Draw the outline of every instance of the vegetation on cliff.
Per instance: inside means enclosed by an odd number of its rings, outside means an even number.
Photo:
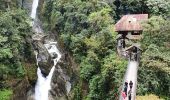
[[[0,100],[10,100],[8,99],[12,97],[8,97],[13,93],[11,89],[11,88],[15,88],[17,86],[13,87],[15,85],[26,76],[25,64],[22,62],[26,62],[32,59],[31,57],[32,57],[30,41],[32,33],[32,29],[30,25],[30,19],[25,11],[18,7],[17,2],[15,1],[8,2],[4,1],[0,1],[0,81]]]
[[[138,77],[138,89],[137,95],[155,94],[165,99],[170,99],[170,38],[170,4],[169,0],[46,0],[41,7],[40,17],[46,31],[52,31],[57,33],[64,44],[65,48],[63,48],[71,53],[80,69],[79,77],[80,75],[79,82],[74,89],[74,100],[80,100],[84,99],[91,100],[116,100],[120,91],[125,70],[128,62],[124,59],[119,57],[116,52],[116,36],[117,34],[114,30],[114,25],[121,16],[125,14],[144,13],[149,13],[150,19],[143,24],[144,28],[143,34],[144,38],[140,41],[143,49],[139,70]],[[35,69],[30,68],[32,65],[28,62],[32,61],[32,50],[29,39],[32,34],[31,27],[29,24],[30,20],[26,11],[21,9],[21,5],[15,0],[1,0],[0,3],[0,80],[0,100],[8,100],[13,91],[9,87],[8,80],[27,78],[31,80],[35,80]],[[11,81],[12,83],[16,82]]]
[[[43,7],[41,14],[43,15],[42,19],[44,23],[44,27],[48,30],[55,31],[60,37],[63,41],[65,45],[65,50],[67,50],[74,56],[75,60],[79,65],[80,69],[80,82],[75,90],[76,90],[74,99],[78,100],[85,99],[91,100],[95,99],[96,100],[117,99],[123,76],[127,63],[124,59],[119,58],[116,53],[115,46],[116,48],[116,34],[113,28],[116,21],[123,15],[129,13],[131,14],[136,13],[147,13],[150,15],[150,19],[144,23],[144,31],[143,33],[144,37],[141,42],[142,43],[143,53],[140,64],[138,81],[139,79],[138,91],[137,95],[143,95],[153,93],[168,99],[169,98],[170,78],[169,80],[170,73],[169,69],[170,63],[169,52],[170,48],[168,44],[170,43],[169,38],[169,22],[170,2],[167,0],[117,0],[113,1],[107,0],[69,0],[65,1],[61,0],[53,0],[51,1],[46,1]]]
[[[168,99],[169,98],[170,88],[170,44],[169,46],[170,40],[169,41],[170,35],[170,22],[168,19],[164,19],[160,16],[153,16],[143,25],[145,29],[143,33],[144,35],[144,37],[142,41],[141,42],[143,50],[143,53],[141,59],[141,64],[139,72],[139,89],[138,88],[139,92],[140,93],[144,94],[149,92],[154,93],[160,96],[169,96],[164,98]]]
[[[11,98],[12,92],[13,91],[9,89],[7,90],[8,89],[4,89],[0,91],[0,100],[10,100]]]

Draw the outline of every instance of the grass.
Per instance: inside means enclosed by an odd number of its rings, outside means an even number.
[[[7,89],[4,89],[0,90],[0,100],[10,100],[13,92],[11,91],[13,90]]]
[[[141,96],[137,96],[137,99],[135,100],[165,100],[161,98],[160,98],[157,96],[153,94],[148,94],[150,95]]]

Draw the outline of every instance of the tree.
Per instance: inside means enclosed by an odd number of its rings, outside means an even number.
[[[80,95],[85,98],[90,99],[116,99],[116,96],[119,92],[119,88],[122,84],[123,74],[125,71],[125,66],[127,66],[127,62],[116,55],[116,33],[113,28],[114,21],[118,19],[124,14],[145,13],[149,13],[151,16],[154,15],[162,14],[163,18],[162,17],[153,17],[148,20],[145,24],[143,34],[144,32],[144,39],[141,41],[143,49],[143,53],[141,61],[140,78],[139,84],[143,84],[138,91],[142,94],[148,90],[144,87],[153,87],[149,85],[149,81],[145,84],[142,75],[146,75],[150,78],[154,77],[154,79],[149,79],[156,83],[152,86],[160,86],[154,90],[151,90],[151,92],[157,93],[160,88],[161,84],[167,86],[167,78],[161,79],[155,77],[160,74],[159,72],[163,73],[167,75],[169,64],[169,50],[169,21],[163,19],[168,17],[168,6],[166,0],[161,1],[159,0],[154,1],[152,0],[88,0],[51,0],[49,1],[45,1],[42,12],[43,16],[41,18],[47,31],[51,30],[56,33],[63,42],[65,46],[65,50],[69,51],[73,56],[76,61],[79,65],[80,69],[80,73],[81,83],[83,83],[90,88],[85,89],[90,92],[86,94],[79,94],[77,95],[80,100]],[[154,70],[151,71],[151,75],[148,74],[152,68],[157,69],[157,72]],[[149,71],[142,71],[147,69],[147,67],[151,68]],[[159,81],[163,81],[165,83],[157,82]],[[79,89],[76,91],[84,91]],[[158,8],[160,10],[154,10]],[[153,5],[156,3],[158,5]],[[168,94],[163,94],[166,96]]]
[[[170,1],[168,0],[147,0],[147,3],[146,3],[149,9],[149,13],[153,15],[160,15],[166,17],[167,17],[167,16],[170,11]]]
[[[130,14],[134,14],[139,13],[137,14],[146,13],[148,12],[148,8],[146,4],[146,1],[148,0],[116,0],[115,3],[115,4],[117,8],[117,12],[115,13],[119,13],[117,15],[121,16],[119,15]]]
[[[169,82],[170,70],[169,65],[170,67],[170,52],[169,45],[168,45],[170,42],[169,40],[170,36],[169,34],[170,30],[169,23],[170,23],[168,19],[166,20],[159,16],[153,16],[146,22],[145,23],[143,27],[144,27],[144,31],[143,33],[144,37],[141,42],[142,43],[143,51],[141,59],[141,64],[139,70],[139,76],[138,78],[139,82],[139,86],[138,93],[142,94],[149,93],[154,93],[165,98],[169,98],[169,92],[170,92],[168,88],[170,87]],[[146,80],[145,82],[142,80]]]
[[[24,45],[26,41],[25,39],[28,35],[28,37],[32,34],[31,30],[31,26],[29,24],[29,19],[26,15],[25,11],[18,9],[19,10],[1,11],[0,18],[0,47],[1,45],[0,52],[0,65],[2,66],[1,71],[2,73],[0,74],[8,75],[23,76],[24,73],[22,64],[21,63],[21,57],[24,57]],[[5,70],[2,69],[6,68],[5,69]]]

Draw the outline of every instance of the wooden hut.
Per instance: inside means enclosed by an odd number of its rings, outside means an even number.
[[[128,57],[130,60],[139,61],[140,57],[140,54],[142,50],[140,47],[140,44],[136,44],[138,43],[134,44],[126,48],[124,49],[126,50],[124,50],[129,57]]]
[[[130,14],[128,15],[124,15],[115,25],[115,31],[118,32],[117,39],[117,50],[119,55],[121,55],[125,56],[125,54],[124,50],[127,49],[126,46],[125,39],[130,40],[138,40],[142,38],[142,33],[143,29],[141,23],[143,21],[147,20],[148,18],[148,14]]]
[[[131,14],[127,15],[124,15],[115,25],[115,31],[119,33],[117,34],[121,34],[124,39],[125,37],[129,39],[140,39],[142,38],[141,34],[143,29],[141,25],[141,22],[148,19],[148,14]]]

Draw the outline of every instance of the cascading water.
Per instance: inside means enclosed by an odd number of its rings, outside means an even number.
[[[33,27],[34,32],[39,33],[43,33],[43,31],[38,23],[38,19],[36,18],[37,10],[39,2],[39,0],[33,0],[32,6],[31,15],[30,15],[33,20],[31,24]]]
[[[51,70],[49,74],[46,78],[44,77],[43,76],[39,67],[37,71],[38,78],[37,83],[35,89],[35,99],[38,100],[48,100],[48,92],[51,88],[50,83],[51,83],[51,79],[56,65],[59,60],[61,57],[61,55],[59,51],[56,46],[56,43],[58,42],[49,42],[48,44],[44,44],[44,45],[52,57],[54,62],[54,65]],[[55,59],[55,55],[57,55],[57,56]],[[38,58],[37,61],[38,63]]]
[[[36,18],[36,14],[39,1],[40,0],[33,0],[32,9],[31,14],[31,18],[35,19]]]
[[[55,70],[55,67],[58,61],[60,60],[61,56],[60,52],[56,45],[57,45],[57,42],[53,42],[48,40],[46,40],[46,44],[44,44],[44,45],[51,57],[54,63],[54,64],[49,73],[48,76],[44,77],[40,68],[40,65],[37,70],[37,75],[38,77],[37,82],[35,88],[35,100],[48,100],[49,98],[49,91],[51,88],[51,81],[53,74]],[[37,21],[38,19],[37,17],[36,19],[36,14],[39,0],[33,0],[31,15],[31,17],[33,20],[32,24],[33,28],[33,29],[36,33],[35,37],[34,35],[33,38],[33,39],[38,40],[42,40],[40,39],[44,36],[42,28],[40,26]],[[57,66],[58,69],[57,69],[61,75],[61,76],[65,83],[65,88],[67,92],[67,94],[70,92],[71,88],[71,83],[69,82],[70,78],[66,75],[65,74],[61,68],[59,67],[61,66]],[[35,51],[37,62],[37,67],[38,65],[41,60],[41,58],[38,58],[38,52]]]
[[[51,84],[50,86],[52,76],[55,69],[55,67],[57,63],[61,57],[61,55],[59,51],[56,46],[57,42],[49,42],[48,44],[44,44],[44,45],[51,56],[53,58],[54,64],[47,77],[44,77],[42,73],[41,74],[41,70],[38,66],[37,73],[38,77],[37,82],[35,88],[35,100],[48,100],[48,92],[51,88]],[[39,0],[33,0],[31,15],[31,17],[33,20],[32,25],[34,25],[37,23],[35,22],[36,16],[36,12],[38,5]],[[33,29],[36,33],[40,33],[43,32],[39,30],[43,30],[38,26],[40,25],[36,25],[39,27],[33,27]],[[38,58],[38,54],[39,53],[35,52],[37,61],[37,67],[38,65],[39,60]],[[58,56],[56,57],[54,57],[54,54]]]

